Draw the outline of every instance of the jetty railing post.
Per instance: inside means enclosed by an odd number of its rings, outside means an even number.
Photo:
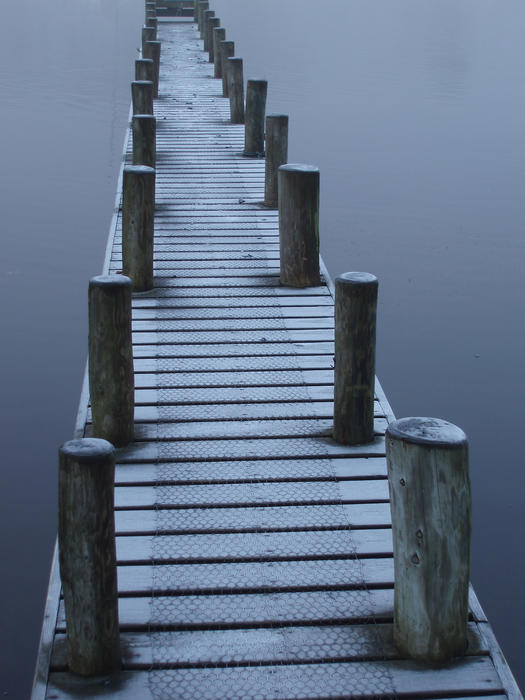
[[[115,450],[108,441],[100,439],[81,439],[67,442],[59,449],[59,508],[58,527],[59,559],[66,617],[68,664],[71,672],[84,676],[95,676],[114,672],[121,667],[118,608],[114,516],[114,488]]]
[[[161,46],[161,42],[155,40],[153,41],[146,41],[144,48],[144,57],[152,59],[154,66],[154,78],[153,82],[154,90],[154,98],[158,98],[159,94],[160,61]]]
[[[254,157],[264,157],[264,145],[265,111],[266,106],[267,90],[267,81],[262,79],[251,79],[247,80],[246,101],[245,124],[245,144],[244,155]]]
[[[320,173],[317,167],[300,164],[281,165],[278,171],[280,259],[280,278],[281,284],[294,287],[320,286],[319,245],[319,195]]]
[[[206,0],[201,0],[199,3],[198,26],[200,37],[203,40],[203,30],[204,16],[204,12],[209,9],[209,2]]]
[[[220,58],[222,83],[223,93],[223,97],[229,97],[228,87],[228,67],[229,69],[228,59],[233,57],[235,51],[234,46],[234,42],[230,40],[224,40],[220,42]]]
[[[221,27],[215,27],[213,31],[213,44],[214,66],[214,78],[222,78],[221,61],[221,51],[220,42],[225,40],[226,33],[225,28]]]
[[[194,22],[198,22],[199,2],[199,0],[194,0],[194,9],[193,14]]]
[[[144,165],[154,168],[156,164],[156,118],[152,115],[137,114],[132,116],[133,152],[133,165]]]
[[[202,30],[203,46],[204,51],[209,51],[209,22],[211,18],[215,17],[215,11],[210,9],[203,10],[203,26]]]
[[[117,447],[125,445],[133,440],[134,432],[134,384],[131,321],[131,307],[132,285],[130,278],[121,275],[108,275],[93,277],[89,283],[89,384],[92,412],[92,436],[107,440]]]
[[[122,230],[122,255],[123,273],[132,279],[133,291],[141,292],[153,289],[153,248],[154,226],[155,188],[155,170],[151,167],[141,165],[125,166],[123,173]]]
[[[147,58],[150,56],[147,56],[146,43],[149,41],[155,41],[155,32],[153,27],[143,26],[141,31],[142,47],[142,58]]]
[[[264,202],[265,206],[276,208],[278,205],[278,170],[280,166],[287,163],[288,157],[288,127],[289,119],[287,115],[268,115],[266,118],[266,130],[265,191]]]
[[[151,28],[154,30],[153,35],[153,40],[157,40],[158,26],[158,19],[155,17],[148,17],[146,21],[146,27]]]
[[[230,103],[230,107],[231,123],[244,124],[244,89],[243,66],[243,58],[232,57],[226,60],[227,70],[228,92]]]
[[[335,440],[343,444],[354,445],[371,442],[374,437],[375,352],[376,338],[376,318],[378,287],[377,278],[371,274],[359,272],[350,272],[337,277],[335,283],[335,341],[334,394],[334,417],[333,436]]]
[[[131,83],[132,101],[132,110],[133,114],[148,114],[153,115],[153,97],[154,89],[153,82],[149,81],[134,81]]]
[[[208,21],[208,45],[209,63],[214,63],[214,30],[219,27],[220,23],[220,19],[216,17],[211,17]]]
[[[152,59],[141,58],[135,61],[135,81],[148,81],[153,83],[154,73],[154,64]]]
[[[405,418],[391,423],[386,432],[386,448],[392,519],[395,580],[394,607],[394,642],[402,654],[424,662],[442,662],[464,653],[467,645],[468,594],[470,561],[471,505],[467,439],[463,431],[453,424],[434,418]]]

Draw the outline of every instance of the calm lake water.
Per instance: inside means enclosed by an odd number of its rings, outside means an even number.
[[[523,280],[525,211],[525,5],[517,0],[376,0],[327,0],[322,4],[299,0],[214,0],[213,4],[245,64],[245,77],[266,77],[269,82],[268,111],[290,114],[290,160],[321,167],[321,250],[332,276],[348,270],[369,270],[380,278],[378,373],[396,415],[435,415],[459,424],[470,437],[474,510],[472,581],[516,676],[525,686],[525,668],[520,637],[525,626],[524,462],[522,441],[525,284]],[[4,7],[0,35],[0,83],[3,98],[0,137],[4,173],[0,195],[3,229],[0,281],[3,342],[0,346],[3,467],[0,473],[2,501],[2,665],[0,695],[24,699],[29,694],[56,526],[56,454],[58,445],[71,437],[86,355],[87,281],[101,270],[129,104],[129,89],[143,17],[143,0],[19,0]]]

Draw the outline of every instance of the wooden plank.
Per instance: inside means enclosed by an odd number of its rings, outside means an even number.
[[[182,372],[174,373],[170,371],[158,371],[150,374],[142,373],[136,377],[135,385],[136,389],[155,388],[174,388],[197,387],[203,388],[248,386],[253,387],[274,387],[283,388],[289,386],[318,386],[333,384],[334,373],[332,369],[301,370],[297,369],[291,369],[274,371],[270,370],[255,370],[223,371],[215,372],[213,363],[209,362],[205,368],[201,366],[201,370],[208,369],[208,371]]]

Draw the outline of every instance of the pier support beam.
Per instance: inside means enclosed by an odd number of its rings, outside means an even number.
[[[267,93],[267,81],[262,79],[249,79],[247,82],[245,124],[245,144],[244,155],[250,157],[264,157],[264,139],[265,113]]]
[[[319,247],[319,193],[320,173],[317,167],[300,164],[287,164],[280,167],[278,173],[279,207],[280,265],[280,278],[281,284],[294,287],[320,286]]]
[[[122,235],[122,245],[123,273],[131,278],[133,285],[133,291],[139,292],[147,291],[153,288],[153,249],[154,227],[155,187],[155,170],[151,167],[138,165],[125,167],[123,173]]]
[[[378,286],[377,278],[371,274],[359,272],[350,272],[337,277],[335,283],[335,357],[334,380],[334,419],[333,436],[335,440],[343,444],[351,445],[364,444],[372,441],[374,437],[375,350],[376,346],[376,317]]]
[[[265,206],[275,208],[278,206],[278,170],[280,166],[287,163],[288,155],[288,122],[289,120],[287,115],[268,115],[266,118],[266,140],[265,183],[265,193],[264,202]]]
[[[110,673],[121,668],[118,609],[114,517],[114,483],[115,457],[113,445],[103,439],[82,439],[67,442],[59,449],[59,505],[58,532],[60,569],[66,616],[68,663],[71,672],[84,676],[94,676]]]
[[[132,441],[134,436],[134,384],[131,321],[131,306],[132,284],[130,279],[122,275],[107,275],[92,278],[89,283],[89,384],[92,412],[92,433],[94,437],[105,439],[117,447],[126,445]]]
[[[243,66],[243,58],[233,57],[226,60],[227,68],[228,94],[230,102],[230,107],[231,123],[238,124],[243,124],[245,116],[244,111],[244,89]]]
[[[386,448],[392,517],[395,578],[394,613],[394,642],[402,654],[423,662],[442,662],[464,653],[467,646],[468,593],[470,558],[471,516],[471,500],[468,470],[468,448],[466,436],[457,426],[437,418],[404,418],[391,424],[386,431]]]

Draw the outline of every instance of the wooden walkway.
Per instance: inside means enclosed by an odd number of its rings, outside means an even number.
[[[329,285],[303,290],[279,287],[277,212],[259,206],[263,197],[264,161],[243,158],[244,127],[229,124],[229,110],[192,22],[158,22],[162,49],[160,97],[155,106],[158,128],[155,291],[134,296],[134,344],[136,383],[136,443],[119,451],[116,479],[116,529],[124,672],[115,678],[86,681],[69,675],[66,667],[64,606],[58,605],[59,581],[54,567],[33,700],[93,697],[137,699],[374,698],[520,697],[479,604],[471,593],[470,647],[466,657],[439,669],[426,669],[399,658],[392,643],[393,563],[383,434],[392,412],[378,384],[374,444],[356,448],[340,446],[330,439],[333,389],[333,302]],[[116,214],[105,271],[118,272],[121,265],[120,217]],[[83,434],[86,415],[81,409],[79,429]]]

